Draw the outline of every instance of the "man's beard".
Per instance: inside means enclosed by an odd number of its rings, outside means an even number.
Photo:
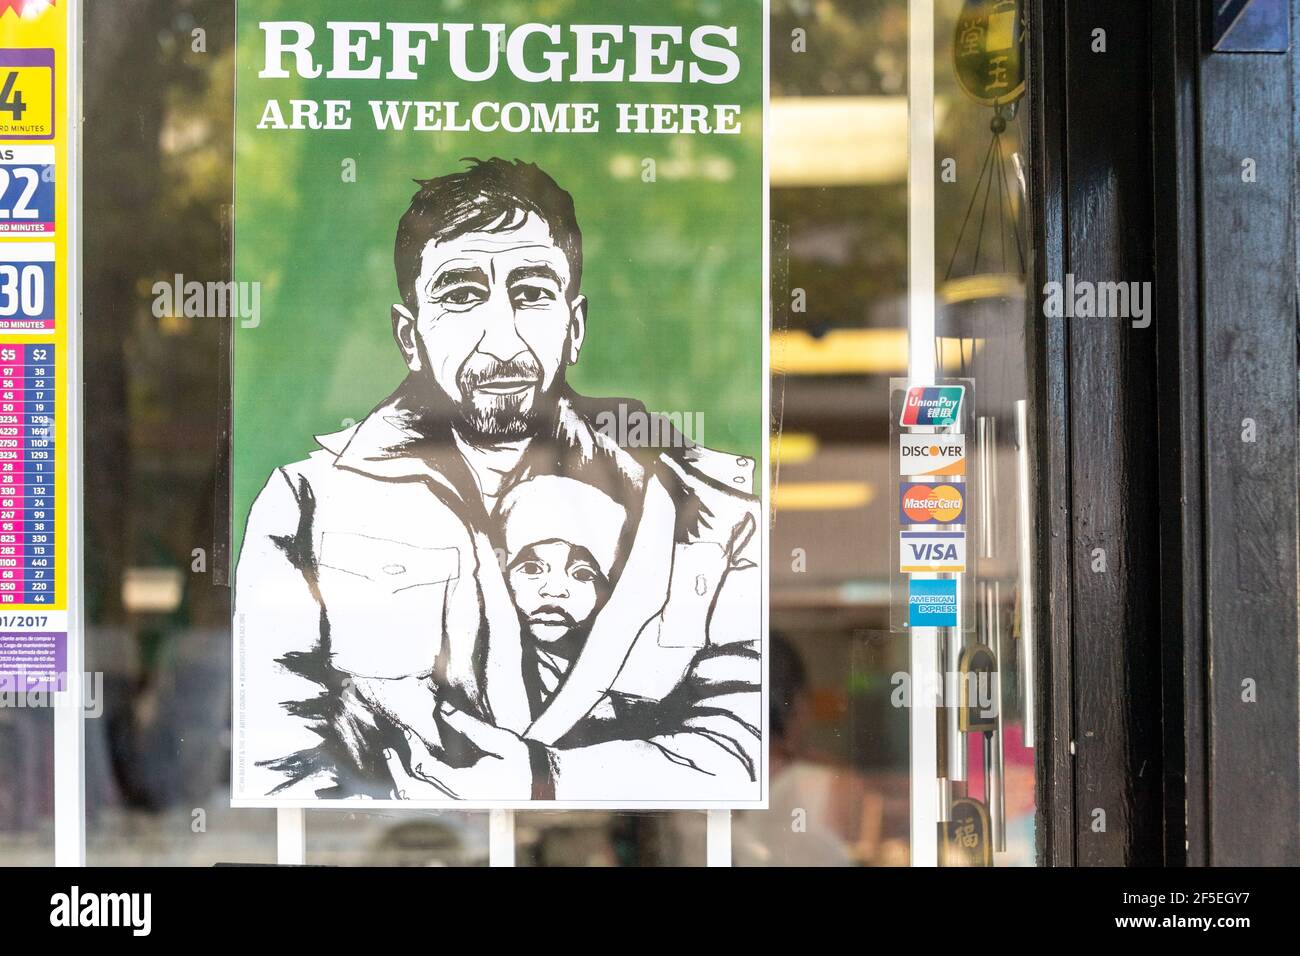
[[[543,392],[541,384],[543,375],[540,365],[530,356],[503,362],[496,360],[477,368],[462,367],[457,377],[457,386],[461,397],[454,405],[458,424],[466,439],[489,442],[517,440],[535,436],[554,414],[555,396],[563,383],[564,376],[561,368],[552,386]],[[476,391],[482,383],[523,378],[538,383],[518,394],[494,395]]]

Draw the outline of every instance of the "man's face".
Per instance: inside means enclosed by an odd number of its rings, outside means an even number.
[[[506,440],[530,437],[563,379],[566,366],[577,361],[585,331],[586,302],[580,295],[570,300],[571,269],[564,253],[556,246],[546,222],[530,213],[516,230],[473,233],[426,245],[416,289],[417,314],[394,305],[394,332],[410,369],[435,385],[453,405],[469,438]]]
[[[546,643],[558,640],[589,619],[608,588],[607,581],[586,549],[561,541],[536,543],[523,549],[508,570],[507,580],[522,621],[534,639]]]

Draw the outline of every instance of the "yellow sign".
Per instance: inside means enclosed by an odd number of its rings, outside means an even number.
[[[57,689],[66,686],[69,671],[78,670],[78,650],[69,644],[72,582],[76,580],[73,541],[77,522],[76,485],[71,476],[78,455],[73,417],[78,409],[70,399],[78,377],[75,355],[75,262],[73,186],[72,111],[68,33],[74,4],[60,0],[0,0],[0,689]]]
[[[22,50],[2,49],[0,53],[0,139],[29,140],[48,140],[54,138],[55,59],[54,50]]]

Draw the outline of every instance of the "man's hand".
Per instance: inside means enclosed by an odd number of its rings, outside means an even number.
[[[427,678],[411,677],[396,679],[367,678],[353,675],[347,678],[344,685],[343,703],[345,708],[356,708],[360,715],[368,711],[385,717],[399,727],[409,737],[412,731],[428,747],[438,747],[442,741],[434,717],[436,702],[432,684]]]
[[[459,799],[494,800],[529,800],[532,794],[532,774],[528,744],[515,733],[481,721],[462,711],[444,705],[439,713],[447,725],[464,735],[485,754],[472,766],[463,768],[452,767],[435,757],[416,734],[409,738],[411,771],[407,771],[397,753],[389,748],[384,755],[395,785],[397,799],[441,799],[449,796]]]

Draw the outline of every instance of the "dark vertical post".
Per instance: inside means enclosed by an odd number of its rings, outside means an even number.
[[[1119,0],[1094,0],[1088,3],[1035,3],[1033,92],[1038,194],[1035,213],[1035,301],[1031,318],[1039,359],[1035,392],[1040,421],[1040,574],[1048,620],[1042,623],[1044,668],[1041,737],[1052,749],[1040,757],[1044,863],[1091,865],[1153,864],[1163,862],[1162,717],[1159,586],[1158,468],[1155,453],[1157,316],[1143,328],[1132,313],[1050,318],[1043,311],[1045,283],[1060,282],[1064,299],[1074,299],[1072,281],[1099,291],[1115,283],[1150,283],[1154,278],[1151,62],[1151,9]]]
[[[1275,864],[1300,862],[1300,616],[1297,612],[1297,396],[1300,166],[1296,148],[1300,4],[1283,0],[1245,1],[1236,40],[1215,45],[1209,5],[1163,0],[1147,5],[1097,0],[1056,5],[1040,0],[1032,6],[1035,282],[1155,282],[1157,309],[1150,329],[1112,318],[1046,319],[1038,310],[1031,321],[1039,443],[1040,583],[1044,605],[1040,787],[1040,861],[1055,864]],[[1279,4],[1292,19],[1289,45],[1275,27]]]
[[[1297,670],[1297,413],[1294,50],[1290,53],[1208,53],[1200,61],[1200,103],[1205,448],[1206,646],[1209,863],[1220,865],[1296,864],[1300,859],[1300,704]]]
[[[1151,444],[1156,431],[1154,364],[1157,325],[1153,315],[1140,320],[1129,314],[1070,318],[1071,545],[1072,549],[1076,863],[1083,865],[1141,865],[1161,862],[1161,707],[1158,593],[1157,470]],[[1109,1],[1068,6],[1067,127],[1068,276],[1075,284],[1090,283],[1100,306],[1104,286],[1152,282],[1152,170],[1150,160],[1150,8],[1144,5]]]
[[[1156,0],[1152,34],[1155,201],[1156,297],[1160,307],[1158,346],[1160,507],[1160,571],[1164,776],[1164,851],[1166,865],[1203,865],[1207,864],[1204,723],[1205,714],[1203,481],[1199,208],[1199,103],[1197,77],[1202,35],[1197,5],[1178,0]]]
[[[1036,252],[1031,261],[1026,339],[1032,357],[1028,371],[1032,402],[1031,428],[1037,453],[1031,460],[1031,486],[1037,490],[1032,512],[1039,517],[1035,559],[1038,619],[1034,626],[1038,639],[1036,756],[1038,855],[1040,865],[1065,866],[1074,864],[1074,780],[1072,700],[1069,497],[1071,476],[1068,383],[1069,330],[1065,319],[1045,319],[1037,292],[1050,282],[1064,282],[1066,261],[1065,142],[1065,16],[1062,6],[1049,0],[1034,0],[1029,9],[1029,119],[1032,181],[1031,210],[1032,245]]]

